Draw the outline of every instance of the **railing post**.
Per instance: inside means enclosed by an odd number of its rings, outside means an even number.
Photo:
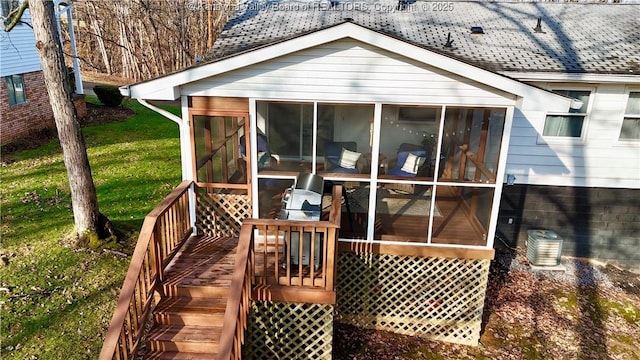
[[[197,206],[198,196],[196,183],[192,182],[189,187],[188,193],[188,197],[189,201],[188,201],[190,220],[190,224],[192,228],[193,235],[198,235],[196,223],[197,213]]]

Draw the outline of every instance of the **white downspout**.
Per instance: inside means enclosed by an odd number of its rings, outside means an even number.
[[[182,176],[182,180],[194,181],[193,174],[191,170],[192,165],[191,140],[189,124],[188,101],[188,96],[181,96],[181,109],[182,117],[178,116],[156,106],[143,99],[136,99],[140,104],[153,111],[163,116],[179,125],[180,137],[181,158]],[[189,190],[189,204],[191,221],[191,225],[193,229],[193,234],[197,236],[197,230],[195,225],[196,219],[196,198],[195,187],[191,186]]]
[[[156,106],[147,102],[146,100],[142,99],[136,99],[139,103],[153,111],[160,114],[165,117],[181,126],[183,121],[182,118]]]
[[[77,52],[77,47],[73,25],[72,8],[72,4],[61,0],[55,1],[55,7],[56,23],[61,46],[63,45],[63,41],[61,29],[61,15],[66,12],[67,19],[67,23],[70,38],[70,42],[72,53],[75,83],[75,90],[76,94],[80,95],[84,94],[84,92],[80,70],[79,60]],[[58,10],[61,5],[65,6],[62,10]]]

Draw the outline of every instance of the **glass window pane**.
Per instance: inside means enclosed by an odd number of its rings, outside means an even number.
[[[12,76],[8,76],[4,78],[6,86],[9,99],[9,105],[13,105],[17,104],[14,89]]]
[[[239,117],[209,116],[197,115],[193,117],[194,123],[194,140],[197,181],[211,183],[245,183],[246,179],[243,170],[246,166],[245,160],[240,157],[244,151],[240,146],[244,131],[242,124],[243,118]]]
[[[377,188],[376,213],[376,225],[374,237],[378,240],[418,242],[426,243],[428,238],[429,215],[431,208],[431,202],[432,186],[426,186],[410,184],[386,184]],[[436,208],[434,215],[438,216],[439,212]]]
[[[433,166],[437,147],[441,108],[436,107],[383,105],[382,112],[380,148],[379,161],[377,165],[377,170],[381,178],[388,179],[422,178],[423,181],[433,177]]]
[[[319,173],[324,176],[341,177],[349,178],[358,177],[364,177],[370,175],[371,163],[366,163],[365,158],[371,159],[371,133],[373,121],[374,105],[340,104],[318,104],[318,145],[317,153],[323,157],[318,160],[323,165],[319,167]]]
[[[629,139],[636,140],[640,139],[640,118],[624,118],[620,134],[619,139],[623,140],[624,139]]]
[[[345,182],[343,184],[346,196],[342,204],[341,221],[340,236],[344,238],[361,239],[366,239],[367,235],[368,219],[369,202],[370,186],[363,183],[353,182]]]
[[[21,75],[14,75],[12,76],[13,80],[13,83],[15,96],[16,104],[18,104],[26,102],[26,96],[24,88],[23,80],[23,76]]]
[[[269,161],[258,162],[258,171],[269,171],[292,172],[311,171],[311,161],[313,138],[313,104],[307,103],[279,102],[257,102],[258,114],[258,145],[257,152],[262,153],[258,157]],[[265,153],[269,154],[262,158]]]
[[[486,182],[495,183],[506,113],[505,109],[497,109],[485,108],[481,109],[465,108],[447,108],[445,118],[440,161],[438,165],[439,181],[449,181]]]
[[[438,185],[436,191],[436,203],[435,208],[437,212],[434,218],[432,234],[432,243],[449,244],[480,245],[486,245],[486,237],[491,211],[494,188],[460,187]]]
[[[625,112],[626,115],[640,115],[640,92],[632,92],[629,94],[629,98]]]
[[[556,93],[570,97],[574,99],[580,100],[582,103],[582,107],[579,109],[570,109],[569,113],[586,113],[587,111],[589,101],[590,91],[565,90],[554,90]]]
[[[546,117],[543,133],[544,136],[554,136],[575,137],[579,137],[581,136],[584,119],[584,116],[575,116],[550,115]]]
[[[259,218],[275,219],[279,217],[279,214],[282,207],[282,196],[286,189],[293,186],[294,180],[266,179],[259,179],[258,184]]]

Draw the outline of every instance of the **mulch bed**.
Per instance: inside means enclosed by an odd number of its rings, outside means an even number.
[[[562,259],[567,271],[563,272],[537,271],[532,270],[521,250],[497,249],[495,258],[492,262],[484,310],[484,318],[479,345],[475,347],[432,341],[423,338],[400,335],[383,331],[367,330],[344,324],[336,324],[334,335],[334,360],[441,359],[640,359],[640,347],[637,342],[640,337],[640,276],[611,266],[598,266],[576,259]]]
[[[19,141],[7,145],[3,145],[0,155],[0,162],[4,165],[12,163],[14,160],[12,155],[19,151],[37,148],[44,145],[57,138],[57,131],[54,126],[53,128],[34,131]],[[87,116],[79,120],[82,127],[113,122],[120,122],[125,120],[134,114],[133,110],[123,107],[110,108],[105,106],[87,103]]]

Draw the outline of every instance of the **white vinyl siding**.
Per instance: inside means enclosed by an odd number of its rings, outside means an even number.
[[[461,77],[445,73],[387,51],[352,40],[340,40],[314,48],[305,50],[200,81],[185,85],[181,93],[193,96],[233,96],[269,99],[310,100],[337,102],[376,102],[414,104],[449,104],[491,106],[509,106],[515,103],[514,96],[471,81],[465,80]]]
[[[35,45],[35,37],[32,29],[28,26],[24,25],[14,27],[10,32],[0,31],[0,68],[0,76],[2,77],[10,75],[27,73],[41,70],[40,60]],[[31,23],[29,11],[27,8],[22,17],[22,22]]]
[[[625,113],[627,94],[623,84],[599,84],[591,93],[591,107],[589,111],[589,120],[584,124],[589,128],[583,129],[584,142],[577,143],[549,142],[542,143],[538,141],[542,134],[547,113],[542,110],[545,104],[540,104],[540,111],[516,111],[513,124],[507,162],[507,172],[516,175],[517,183],[545,185],[605,187],[630,188],[640,188],[640,148],[618,141],[622,119]]]

